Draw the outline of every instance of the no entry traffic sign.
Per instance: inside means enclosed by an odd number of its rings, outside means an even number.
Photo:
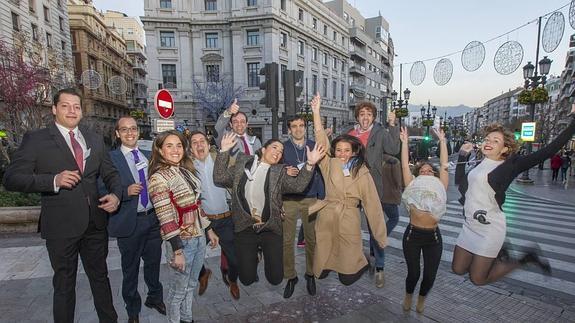
[[[171,94],[168,90],[162,89],[155,94],[154,104],[156,109],[161,117],[165,119],[169,119],[174,113],[175,108],[173,98]]]

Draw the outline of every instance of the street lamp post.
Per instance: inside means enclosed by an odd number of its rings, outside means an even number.
[[[529,61],[523,68],[523,76],[525,80],[524,86],[525,90],[534,92],[537,89],[541,87],[544,89],[546,78],[549,72],[552,61],[545,55],[543,59],[539,60],[541,25],[542,17],[539,17],[538,22],[538,27],[537,44],[535,61],[538,65],[534,65]],[[529,169],[527,169],[517,181],[521,183],[531,184],[533,181],[529,176]],[[530,107],[530,121],[534,123],[535,115],[535,106],[537,102],[532,98],[529,105]],[[527,145],[527,153],[532,153],[532,144],[530,141]],[[540,76],[538,72],[538,67],[539,67]]]
[[[403,92],[403,100],[401,95],[402,93],[402,64],[400,64],[400,85],[399,100],[398,97],[398,93],[394,89],[391,94],[392,104],[393,111],[394,111],[396,116],[399,121],[399,126],[402,127],[402,118],[408,116],[409,112],[408,111],[408,101],[410,97],[411,92],[407,87]]]
[[[430,139],[429,127],[433,126],[437,110],[435,106],[431,109],[430,100],[428,100],[428,101],[427,111],[423,105],[421,109],[422,125],[422,126],[426,127],[426,132],[424,138],[424,146],[427,157],[429,154],[427,142],[428,143]]]

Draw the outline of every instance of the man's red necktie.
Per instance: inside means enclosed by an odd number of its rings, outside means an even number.
[[[243,143],[244,148],[244,152],[246,155],[250,155],[251,154],[248,143],[247,142],[244,136],[240,136],[241,139]]]
[[[83,149],[79,143],[75,138],[74,133],[73,131],[69,131],[69,132],[71,143],[73,150],[75,159],[79,169],[81,173],[83,173],[84,167]]]

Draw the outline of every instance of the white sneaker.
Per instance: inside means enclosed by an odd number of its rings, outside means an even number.
[[[383,288],[385,284],[385,279],[384,272],[383,270],[381,271],[377,271],[375,274],[375,279],[376,283],[375,284],[377,288]]]

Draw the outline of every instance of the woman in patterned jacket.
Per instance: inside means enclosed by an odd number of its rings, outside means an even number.
[[[196,176],[191,158],[186,154],[188,142],[180,132],[172,130],[161,133],[154,141],[151,161],[149,169],[149,194],[161,226],[161,234],[163,239],[169,242],[166,246],[166,256],[171,268],[169,288],[167,298],[167,317],[169,322],[192,322],[192,305],[193,295],[198,282],[197,278],[203,263],[206,249],[206,239],[204,234],[206,230],[212,248],[216,247],[219,239],[210,227],[210,221],[201,215],[200,208],[200,181]]]

